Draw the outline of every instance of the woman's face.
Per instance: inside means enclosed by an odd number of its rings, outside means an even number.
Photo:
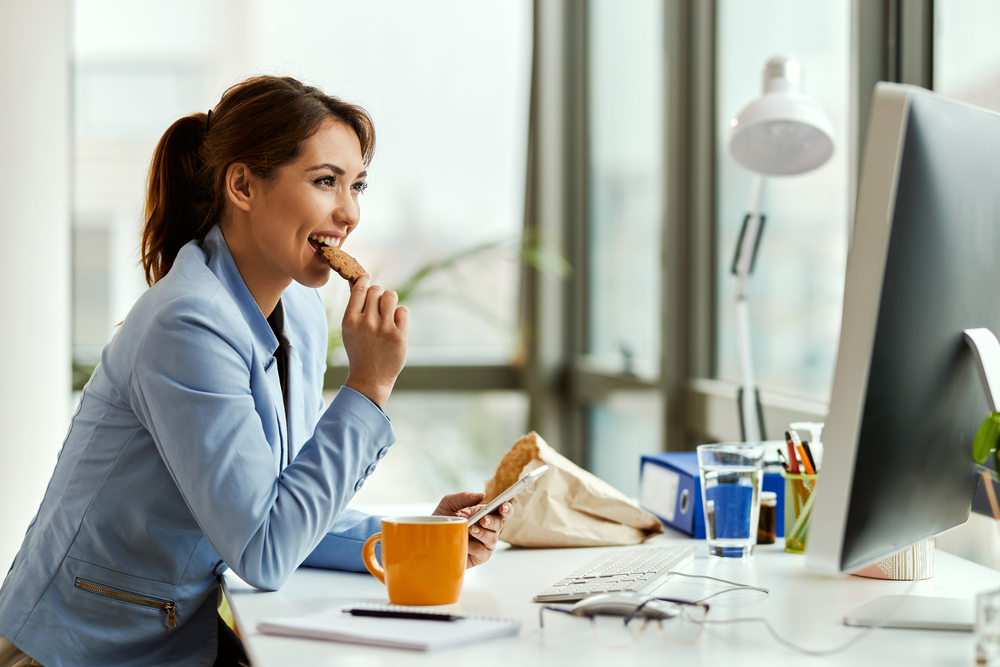
[[[254,178],[250,187],[257,187],[245,228],[238,232],[250,246],[258,264],[254,271],[267,281],[284,279],[286,287],[288,277],[308,287],[320,287],[330,278],[330,267],[319,255],[315,246],[321,242],[340,247],[359,222],[359,195],[364,190],[366,173],[359,140],[354,130],[342,122],[330,120],[304,142],[298,158],[280,168],[266,182]]]

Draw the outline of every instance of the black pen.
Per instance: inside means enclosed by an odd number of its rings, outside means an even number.
[[[808,442],[803,442],[803,448],[806,453],[808,459],[814,471],[818,472],[812,452]]]
[[[420,620],[440,621],[449,622],[463,619],[463,616],[443,613],[387,609],[363,608],[350,608],[343,611],[354,616],[390,618],[396,618]]]

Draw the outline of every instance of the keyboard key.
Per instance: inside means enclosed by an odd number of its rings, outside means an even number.
[[[630,591],[649,593],[667,578],[669,572],[683,567],[693,555],[695,546],[674,547],[631,547],[596,559],[533,597],[536,602],[568,602],[578,600],[596,593]]]

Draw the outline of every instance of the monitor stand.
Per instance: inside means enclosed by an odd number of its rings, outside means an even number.
[[[850,626],[943,630],[971,632],[974,628],[975,616],[975,601],[967,599],[893,595],[880,597],[846,614],[843,623]]]
[[[975,600],[918,596],[905,596],[891,595],[877,598],[845,615],[844,624],[852,626],[945,630],[970,632],[975,628]],[[987,400],[988,406],[992,413],[1000,411],[1000,343],[991,330],[984,328],[964,330],[964,339],[972,351]],[[911,547],[914,551],[911,576],[886,576],[878,578],[905,579],[909,580],[930,578],[933,571],[933,540],[927,540]],[[931,568],[919,576],[917,561],[922,560],[917,552],[928,550],[932,553],[923,555],[923,559]],[[876,576],[864,571],[856,573],[862,576]],[[905,550],[894,556],[895,558],[910,550]]]
[[[925,580],[933,577],[935,539],[929,538],[895,553],[883,559],[872,565],[851,573],[854,576],[877,579],[903,581]]]

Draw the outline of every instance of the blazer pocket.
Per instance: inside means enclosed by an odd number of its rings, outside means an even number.
[[[106,583],[75,577],[74,586],[78,589],[105,599],[131,605],[157,610],[165,614],[167,628],[176,628],[176,605],[174,601],[123,589]]]

